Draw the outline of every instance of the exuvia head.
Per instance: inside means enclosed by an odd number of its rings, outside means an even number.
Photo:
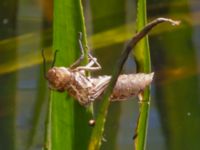
[[[42,50],[43,63],[43,67],[44,77],[46,79],[49,81],[49,87],[52,89],[60,91],[64,91],[64,88],[68,81],[70,81],[71,77],[71,73],[68,68],[62,67],[54,67],[55,62],[56,58],[56,53],[57,55],[58,50],[55,51],[53,61],[51,67],[46,74],[46,61],[44,53],[44,50]]]
[[[69,70],[68,68],[62,67],[54,67],[50,69],[49,69],[46,75],[46,79],[50,82],[49,83],[50,88],[55,89],[53,90],[64,91],[65,86],[70,82],[72,74]]]

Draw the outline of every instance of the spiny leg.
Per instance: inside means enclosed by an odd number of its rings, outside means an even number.
[[[71,65],[70,68],[78,71],[84,70],[85,71],[94,71],[99,70],[101,69],[101,65],[98,63],[96,58],[94,57],[89,53],[88,52],[88,57],[90,62],[85,66],[82,66],[78,67],[83,59],[84,59],[84,49],[82,43],[82,34],[83,33],[79,32],[79,41],[78,39],[80,49],[81,51],[81,57],[80,55],[79,59],[75,60],[77,61]],[[95,67],[91,67],[95,64],[98,66]]]
[[[90,61],[86,66],[81,66],[76,68],[75,70],[80,71],[82,70],[87,71],[96,71],[101,69],[101,65],[98,63],[96,58],[94,57],[89,53],[88,52],[88,56]],[[95,65],[96,65],[96,67],[92,66]]]
[[[80,65],[81,62],[84,58],[84,51],[82,43],[82,34],[83,33],[79,32],[79,37],[78,41],[80,50],[81,51],[81,55],[70,67],[71,69],[75,68]]]
[[[88,56],[90,62],[85,66],[89,67],[93,66],[95,63],[97,67],[95,67],[101,69],[101,65],[98,63],[97,58],[93,57],[89,51]]]

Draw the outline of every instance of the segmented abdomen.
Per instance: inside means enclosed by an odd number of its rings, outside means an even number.
[[[145,89],[145,87],[149,85],[152,81],[154,73],[147,74],[143,73],[140,73],[136,74],[131,74],[125,75],[127,74],[121,75],[120,75],[115,86],[113,90],[113,92],[110,98],[111,101],[117,101],[125,100],[131,97],[136,96]]]
[[[78,100],[80,104],[85,105],[89,103],[94,101],[100,97],[106,89],[111,79],[111,76],[100,76],[96,78],[91,78],[77,72],[78,73],[74,73],[73,78],[70,83],[65,88],[65,90],[67,90],[69,94]],[[149,85],[152,81],[153,77],[153,73],[147,74],[141,73],[137,73],[139,74],[133,74],[125,75],[127,74],[121,75],[119,76],[116,84],[113,90],[113,92],[109,99],[112,101],[118,101],[125,100],[131,97],[136,96],[145,89],[145,87]]]

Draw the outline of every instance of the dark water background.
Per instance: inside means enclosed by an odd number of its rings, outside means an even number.
[[[149,122],[147,150],[200,150],[200,96],[199,92],[200,88],[199,74],[200,56],[200,1],[196,0],[150,0],[148,3],[148,20],[158,17],[166,17],[181,20],[182,24],[178,27],[172,27],[166,24],[158,26],[150,35],[150,44],[152,64],[152,69],[155,73],[155,79],[152,85],[152,96]],[[33,0],[1,0],[0,3],[0,150],[24,150],[29,142],[33,143],[32,149],[40,149],[43,145],[44,126],[48,93],[44,79],[42,75],[42,61],[40,52],[43,47],[46,51],[47,56],[50,61],[52,41],[52,4],[51,0],[45,0],[41,1]],[[87,27],[89,46],[93,49],[93,53],[98,59],[104,70],[94,75],[101,74],[109,74],[127,40],[134,34],[136,15],[136,2],[132,0],[114,0],[106,1],[90,0],[84,2],[84,7]],[[109,150],[113,149],[120,150],[126,150],[133,149],[132,140],[138,115],[138,101],[135,99],[120,103],[113,103],[110,108],[105,131],[104,137],[106,141],[102,146],[102,150]],[[135,72],[135,63],[131,55],[124,68],[125,73]],[[46,102],[41,100],[46,98]]]

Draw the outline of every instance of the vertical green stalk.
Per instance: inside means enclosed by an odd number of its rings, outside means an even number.
[[[142,39],[138,43],[135,50],[134,54],[135,60],[136,58],[137,67],[137,71],[140,72],[145,72],[149,73],[151,71],[151,67],[150,52],[148,40],[148,36],[147,36]],[[138,0],[137,11],[137,16],[136,27],[138,32],[142,30],[147,23],[146,5],[146,0]]]
[[[135,149],[138,150],[144,150],[146,145],[146,140],[148,124],[148,120],[150,105],[150,87],[144,91],[143,100],[141,101],[143,101],[140,106],[140,113],[137,125],[136,135],[135,144]],[[149,48],[148,38],[146,35],[137,45],[134,54],[137,66],[138,72],[144,72],[149,73],[151,70],[151,68],[150,51]],[[137,24],[136,22],[137,30],[140,31],[147,23],[146,4],[146,0],[138,0],[137,11]]]
[[[81,147],[80,149],[85,149],[89,138],[90,133],[90,129],[87,125],[88,118],[91,117],[91,111],[87,111],[84,107],[79,106],[76,101],[71,99],[66,93],[67,92],[61,93],[53,91],[51,93],[49,108],[49,112],[47,126],[48,127],[46,137],[46,149],[59,150],[69,150],[78,149],[77,147],[80,143],[75,143],[81,141]],[[55,66],[63,66],[67,67],[74,62],[76,58],[80,56],[80,51],[78,45],[78,33],[81,32],[83,33],[83,44],[86,45],[86,35],[81,0],[54,0],[54,11],[53,34],[53,49],[58,51]],[[81,118],[75,116],[78,114],[82,114]],[[81,124],[87,124],[79,128],[78,128]],[[76,136],[78,132],[80,136]],[[83,135],[84,137],[79,138]],[[82,139],[87,139],[85,140],[81,140]]]

